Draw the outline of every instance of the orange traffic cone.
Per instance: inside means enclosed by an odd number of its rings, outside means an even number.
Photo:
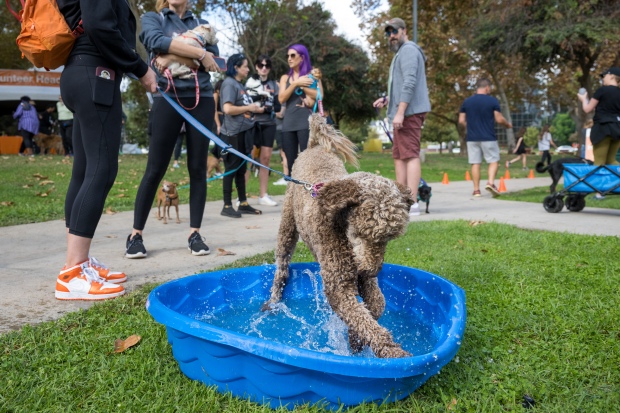
[[[443,180],[442,179],[442,184],[446,185],[449,184],[448,174],[446,173],[444,173]]]
[[[508,192],[507,191],[504,180],[506,178],[502,177],[500,179],[500,183],[498,191],[501,193],[506,192]]]
[[[529,179],[533,179],[535,178],[534,171],[533,169],[530,169],[528,177]]]
[[[510,173],[508,169],[506,169],[505,174],[503,178],[507,180],[511,179],[510,178]]]
[[[471,181],[471,178],[470,173],[467,169],[465,176],[465,180],[467,181]]]

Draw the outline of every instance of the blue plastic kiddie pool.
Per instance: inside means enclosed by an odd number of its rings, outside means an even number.
[[[267,265],[199,274],[165,283],[152,291],[147,302],[147,309],[155,320],[165,325],[174,356],[184,374],[219,390],[275,408],[282,406],[292,409],[299,404],[316,403],[333,410],[366,402],[389,402],[405,398],[435,374],[455,356],[461,344],[466,321],[465,292],[456,285],[436,275],[413,268],[384,264],[378,278],[386,300],[386,310],[379,323],[389,329],[398,343],[414,356],[408,358],[390,359],[376,358],[368,348],[359,354],[351,354],[347,346],[346,327],[331,311],[322,297],[318,263],[291,264],[289,280],[284,292],[281,308],[276,313],[263,313],[259,310],[268,297],[275,266]]]

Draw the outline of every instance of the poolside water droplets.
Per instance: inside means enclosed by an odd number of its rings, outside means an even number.
[[[324,295],[318,278],[319,274],[307,269],[291,276],[307,277],[312,284],[311,292],[306,297],[290,298],[271,306],[271,311],[261,312],[262,300],[254,299],[248,301],[231,303],[224,308],[207,308],[197,309],[193,316],[197,320],[206,322],[212,325],[250,336],[308,350],[345,356],[374,357],[372,351],[366,347],[360,354],[352,354],[348,342],[348,329],[345,323],[333,312]],[[395,341],[402,345],[404,349],[414,354],[426,353],[432,349],[437,340],[430,326],[424,323],[423,314],[412,324],[411,314],[386,311],[378,322],[392,332]]]

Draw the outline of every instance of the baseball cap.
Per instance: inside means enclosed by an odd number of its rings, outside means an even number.
[[[402,29],[406,29],[406,27],[405,23],[402,19],[398,18],[392,18],[384,24],[384,30],[389,29],[387,28]]]
[[[609,69],[600,74],[600,76],[601,78],[608,74],[612,74],[618,76],[620,76],[620,67],[610,67]]]

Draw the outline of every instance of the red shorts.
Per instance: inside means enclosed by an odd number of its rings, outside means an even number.
[[[420,114],[415,114],[404,118],[403,126],[398,129],[394,129],[394,137],[392,155],[394,159],[404,160],[414,158],[419,158],[420,150],[420,145],[421,129],[425,119],[426,113],[422,113]]]

